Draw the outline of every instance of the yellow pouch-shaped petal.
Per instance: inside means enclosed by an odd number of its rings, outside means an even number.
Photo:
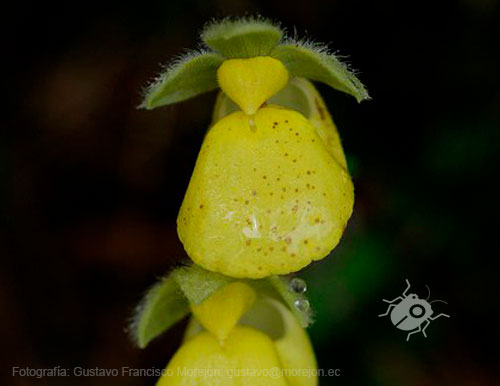
[[[237,326],[230,333],[222,346],[212,334],[203,332],[184,343],[169,363],[164,373],[157,383],[157,386],[188,386],[198,385],[209,386],[213,385],[222,386],[286,386],[287,382],[280,372],[280,363],[272,340],[264,334],[250,327]]]
[[[244,283],[240,282],[235,282],[224,287],[199,305],[192,305],[191,308],[194,315],[205,328],[217,337],[220,341],[224,341],[230,331],[236,324],[243,314],[247,312],[253,304],[256,298],[256,293],[251,287]]]
[[[332,157],[310,122],[299,113],[276,106],[269,106],[259,109],[253,118],[239,111],[222,119],[210,129],[203,144],[178,217],[178,233],[188,254],[196,263],[207,269],[235,277],[261,278],[274,274],[285,274],[299,270],[311,262],[325,257],[338,243],[352,211],[353,201],[353,186],[346,169]]]
[[[217,75],[220,87],[246,114],[254,114],[261,105],[286,85],[288,81],[288,71],[281,61],[270,57],[260,56],[246,59],[232,59],[224,61],[218,70]]]

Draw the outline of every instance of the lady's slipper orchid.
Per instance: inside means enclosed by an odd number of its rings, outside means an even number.
[[[216,51],[189,56],[173,65],[148,91],[143,105],[150,108],[179,101],[219,86],[222,92],[242,110],[216,118],[205,139],[178,217],[178,234],[189,256],[204,268],[234,277],[260,278],[275,274],[285,274],[299,270],[314,260],[322,259],[337,245],[352,211],[353,189],[338,134],[322,99],[311,84],[300,76],[321,81],[353,95],[359,100],[367,99],[367,93],[355,76],[331,54],[320,47],[305,43],[283,40],[281,29],[267,22],[253,19],[224,22],[210,25],[202,34],[205,44]],[[286,102],[302,99],[306,102],[299,106]]]
[[[135,342],[142,348],[178,321],[192,313],[182,346],[170,361],[157,385],[267,385],[313,386],[317,384],[316,360],[305,329],[312,321],[303,281],[277,276],[299,270],[314,260],[323,259],[338,243],[353,209],[354,193],[338,132],[320,95],[309,80],[319,81],[353,96],[359,101],[369,98],[367,92],[354,74],[323,46],[284,38],[280,27],[261,19],[226,20],[211,24],[202,31],[202,40],[208,49],[187,55],[176,61],[147,89],[143,106],[149,109],[178,102],[220,87],[212,122],[204,141],[177,220],[179,236],[188,254],[195,263],[175,269],[148,292],[138,308],[131,327]]]
[[[249,285],[242,282],[234,282],[219,290],[199,305],[191,307],[194,316],[187,330],[184,343],[168,364],[156,386],[185,385],[270,385],[313,386],[317,384],[317,365],[308,336],[290,312],[280,301],[267,297],[257,298],[257,294]],[[261,315],[269,315],[272,319],[272,324],[263,322]]]

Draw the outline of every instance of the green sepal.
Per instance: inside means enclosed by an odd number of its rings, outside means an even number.
[[[258,56],[266,56],[275,48],[282,38],[283,32],[279,27],[266,19],[258,18],[250,18],[232,19],[228,18],[221,21],[211,23],[204,28],[201,33],[201,37],[204,43],[209,47],[227,58],[248,58]]]
[[[190,310],[188,301],[181,291],[171,272],[148,291],[138,306],[134,315],[130,329],[132,337],[136,344],[141,348],[145,348],[149,342],[155,338],[189,314]]]
[[[175,103],[182,101],[212,90],[218,88],[217,75],[217,70],[224,60],[224,58],[216,53],[206,52],[190,53],[176,60],[171,64],[166,67],[158,77],[146,90],[143,102],[140,107],[150,109]]]
[[[208,271],[195,264],[194,264],[176,269],[173,274],[175,280],[190,303],[194,305],[198,305],[220,289],[225,286],[236,280],[219,273]]]
[[[174,269],[148,291],[137,308],[130,327],[131,335],[136,344],[141,348],[145,348],[150,342],[189,314],[191,310],[189,305],[198,305],[222,288],[235,281],[243,281],[250,285],[256,290],[260,297],[270,296],[283,302],[292,312],[304,329],[312,323],[312,313],[310,308],[303,310],[296,306],[297,302],[307,302],[306,295],[290,291],[290,278],[285,276],[273,276],[263,279],[253,280],[232,278],[215,272],[208,271],[195,264],[191,264]]]
[[[236,279],[221,274],[208,271],[195,264],[191,264],[174,269],[148,291],[138,306],[132,321],[130,330],[133,339],[140,348],[146,347],[148,343],[190,313],[190,304],[199,304],[223,287]]]
[[[305,42],[291,42],[282,44],[277,47],[272,51],[271,56],[282,61],[292,76],[301,77],[316,81],[322,82],[338,90],[354,96],[358,102],[365,100],[370,99],[367,91],[363,85],[352,71],[333,54],[329,52],[325,47]]]

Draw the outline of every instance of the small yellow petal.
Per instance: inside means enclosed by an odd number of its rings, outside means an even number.
[[[264,102],[275,94],[287,84],[289,76],[286,68],[281,61],[270,57],[261,56],[245,59],[232,59],[224,61],[218,70],[217,75],[220,87],[246,114],[254,114]]]
[[[312,83],[306,79],[302,78],[294,78],[293,83],[296,87],[300,88],[309,102],[310,112],[308,119],[317,130],[317,133],[324,143],[327,149],[334,159],[342,166],[347,169],[347,164],[340,140],[337,128],[332,119],[323,99]]]
[[[191,308],[194,315],[203,327],[213,334],[222,342],[231,330],[236,324],[244,313],[248,311],[253,304],[256,298],[256,293],[251,287],[244,283],[240,282],[235,282],[224,287],[199,305],[192,305]]]
[[[287,382],[280,370],[280,363],[273,343],[270,338],[263,333],[249,327],[237,326],[230,332],[223,346],[211,333],[203,332],[184,343],[171,360],[156,386],[191,386],[195,385],[214,386],[287,386]]]
[[[274,274],[285,274],[299,270],[311,262],[325,257],[338,243],[352,211],[354,197],[353,186],[347,170],[334,159],[310,122],[297,112],[271,105],[260,109],[252,118],[239,111],[223,118],[212,127],[206,136],[178,217],[178,233],[189,256],[202,267],[234,277],[262,278]]]

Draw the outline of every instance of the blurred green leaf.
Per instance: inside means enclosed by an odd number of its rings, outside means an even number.
[[[498,163],[500,151],[500,130],[500,120],[495,117],[484,116],[473,121],[467,118],[449,122],[443,122],[433,133],[423,150],[423,161],[431,172],[440,177],[448,177],[463,178],[480,174],[489,175]]]
[[[358,312],[360,308],[370,302],[374,292],[378,290],[386,278],[392,272],[389,253],[384,246],[384,240],[378,235],[360,233],[353,235],[352,239],[345,241],[327,258],[319,264],[308,268],[303,274],[303,278],[315,284],[308,290],[310,298],[319,317],[312,326],[310,332],[312,339],[320,342],[333,334],[341,334],[353,324],[345,322]]]

